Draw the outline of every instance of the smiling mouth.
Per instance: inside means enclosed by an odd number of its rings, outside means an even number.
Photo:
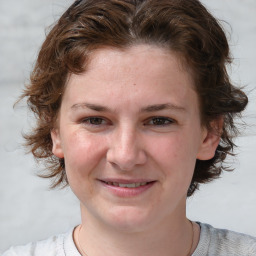
[[[136,188],[140,187],[145,186],[153,182],[154,181],[149,182],[133,183],[120,183],[116,182],[102,181],[106,184],[112,186],[126,188]]]

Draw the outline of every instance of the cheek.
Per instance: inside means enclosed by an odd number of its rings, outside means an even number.
[[[80,132],[74,132],[69,134],[69,136],[66,136],[66,140],[64,143],[64,155],[66,170],[68,176],[78,176],[78,177],[91,175],[92,170],[103,161],[106,147],[105,146],[104,140],[102,137],[84,132],[78,131]]]
[[[183,134],[177,135],[178,134],[165,138],[159,139],[155,141],[157,146],[152,153],[153,157],[161,169],[165,179],[169,179],[170,182],[169,185],[175,187],[180,187],[189,186],[194,170],[196,161],[197,144],[192,139],[187,137]],[[184,186],[180,185],[184,184]]]
[[[184,160],[192,158],[193,159],[195,158],[196,154],[195,144],[190,141],[189,142],[189,138],[187,138],[181,134],[179,135],[175,134],[168,137],[158,138],[156,138],[154,142],[152,144],[158,146],[153,147],[153,151],[152,155],[157,156],[159,162],[165,163],[169,163],[171,165],[180,163],[184,164]]]
[[[103,168],[104,162],[105,148],[104,138],[97,136],[88,134],[80,131],[81,132],[74,132],[65,137],[66,139],[64,143],[64,152],[65,166],[67,177],[70,187],[81,202],[88,200],[95,193],[93,183],[94,185],[94,179],[97,174]]]

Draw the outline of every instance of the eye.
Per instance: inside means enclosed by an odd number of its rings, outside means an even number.
[[[82,123],[91,125],[95,126],[104,125],[107,123],[106,120],[102,119],[104,118],[98,117],[89,117],[84,119],[83,118]]]
[[[147,125],[162,126],[166,126],[174,123],[175,121],[172,119],[164,117],[154,117],[150,119],[149,119],[147,123]]]

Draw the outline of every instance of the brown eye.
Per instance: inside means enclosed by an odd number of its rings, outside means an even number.
[[[170,124],[174,123],[174,121],[172,119],[163,117],[154,117],[156,118],[152,118],[149,122],[150,125],[161,126],[169,125]]]
[[[85,119],[84,118],[83,123],[84,123],[92,125],[100,125],[105,123],[104,119],[99,117],[90,117]]]

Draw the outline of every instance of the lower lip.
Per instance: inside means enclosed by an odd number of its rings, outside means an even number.
[[[119,197],[132,197],[140,195],[144,193],[150,189],[155,183],[156,182],[151,182],[145,185],[133,188],[120,187],[107,184],[105,182],[101,182],[105,188],[106,188],[110,191],[115,195]]]

